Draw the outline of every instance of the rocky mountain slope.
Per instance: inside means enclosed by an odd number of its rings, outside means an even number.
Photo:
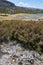
[[[14,10],[15,4],[12,3],[6,0],[0,0],[0,13],[14,13]]]
[[[16,6],[12,3],[6,0],[0,0],[0,7],[13,7]]]

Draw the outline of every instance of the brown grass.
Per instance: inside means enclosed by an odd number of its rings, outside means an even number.
[[[43,45],[43,44],[41,45],[40,41],[43,43],[43,21],[38,20],[40,21],[34,21],[30,20],[32,21],[26,21],[16,20],[12,20],[8,21],[10,20],[6,20],[1,22],[0,23],[0,39],[2,40],[3,39],[7,39],[8,36],[10,39],[11,40],[16,40],[21,43],[21,45],[27,49],[29,48],[31,50],[36,50],[40,51],[40,44],[42,47]]]

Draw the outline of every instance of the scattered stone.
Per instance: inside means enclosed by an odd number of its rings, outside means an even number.
[[[1,52],[3,53],[1,58],[0,59],[0,65],[43,65],[43,54],[41,55],[38,53],[34,51],[31,51],[23,49],[20,45],[21,44],[16,44],[16,40],[15,42],[11,42],[9,44],[5,44],[1,45]],[[14,45],[12,44],[14,43]],[[0,54],[1,54],[1,53],[0,52]]]
[[[18,65],[22,65],[22,62],[19,62]]]

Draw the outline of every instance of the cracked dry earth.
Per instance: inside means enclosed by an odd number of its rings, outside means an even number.
[[[11,42],[7,43],[9,44],[5,44],[4,41],[2,45],[0,45],[0,65],[43,65],[43,54],[41,55],[38,53],[34,51],[25,50],[25,49],[21,47],[19,43],[17,45],[17,42],[15,41]]]

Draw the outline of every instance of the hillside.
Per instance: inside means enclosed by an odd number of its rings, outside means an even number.
[[[16,5],[6,0],[0,0],[0,13],[11,13],[9,14],[13,13],[11,14],[18,13],[31,13],[29,14],[34,13],[43,13],[43,10],[32,8],[28,8],[16,6]]]

